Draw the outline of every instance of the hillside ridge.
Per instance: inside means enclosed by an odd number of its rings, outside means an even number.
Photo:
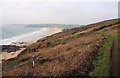
[[[58,33],[51,35],[38,40],[36,43],[34,43],[26,48],[21,54],[19,54],[17,58],[14,58],[4,61],[2,65],[3,66],[2,75],[5,76],[90,76],[95,76],[94,72],[96,72],[96,68],[95,62],[94,60],[98,59],[99,62],[99,60],[97,57],[104,55],[106,53],[102,53],[100,56],[99,53],[101,48],[103,48],[103,44],[105,46],[107,46],[106,41],[110,42],[112,40],[111,36],[117,34],[118,34],[119,25],[120,25],[119,19],[111,19],[113,20],[108,20],[92,24],[81,27],[74,28]],[[32,65],[32,59],[31,59],[34,54],[37,58],[35,61],[35,65],[33,68]],[[110,71],[109,71],[111,67],[104,73],[106,74],[101,74],[102,76],[111,75]],[[106,50],[102,49],[102,51],[108,51],[108,55],[107,53],[106,58],[107,56],[110,58],[112,57],[108,56],[110,54],[109,50]],[[99,64],[102,65],[107,65],[111,63],[106,64],[103,62]],[[110,46],[113,43],[109,43]],[[103,71],[105,70],[100,69]]]

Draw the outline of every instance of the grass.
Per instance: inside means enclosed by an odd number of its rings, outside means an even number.
[[[22,59],[18,62],[24,62],[30,59],[32,57],[28,57],[26,58]]]
[[[63,29],[62,32],[69,30],[70,29]]]
[[[66,44],[66,42],[62,42],[62,45]]]
[[[94,45],[91,47],[98,47],[98,45]]]
[[[93,29],[96,31],[98,31],[107,27],[113,26],[112,25],[111,23],[110,25],[104,26],[99,27],[98,29]]]
[[[68,51],[72,49],[72,47],[69,47],[69,49],[68,47],[66,51]]]
[[[75,47],[77,47],[81,45],[82,44],[76,44]]]
[[[93,27],[91,26],[87,27],[83,27],[83,30],[86,30]]]
[[[118,34],[118,46],[120,49],[120,34]]]
[[[94,60],[92,60],[94,66],[94,70],[88,74],[91,76],[111,76],[111,73],[112,69],[111,71],[112,66],[111,55],[111,50],[113,42],[112,36],[113,38],[114,34],[113,33],[105,32],[104,33],[103,31],[99,33],[101,34],[105,37],[105,41],[103,45],[102,44],[102,48],[97,52],[98,55],[96,59]]]
[[[82,43],[82,45],[88,45],[92,43],[93,42],[90,42],[86,43]]]
[[[75,36],[80,36],[86,33],[80,33],[79,35],[79,32],[73,32],[75,33],[71,33]]]
[[[39,60],[40,65],[41,64],[44,64],[45,62],[52,61],[52,59],[43,59]]]
[[[72,54],[72,58],[73,58],[80,54],[80,52],[76,52]]]
[[[73,35],[77,34],[77,32],[79,31],[76,31],[71,34]]]

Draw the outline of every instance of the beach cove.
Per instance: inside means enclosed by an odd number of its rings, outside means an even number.
[[[45,33],[46,32],[42,32],[36,31],[38,32],[31,35],[28,35],[27,37],[27,35],[17,41],[10,44],[8,45],[16,46],[20,47],[18,48],[20,49],[13,52],[10,50],[12,52],[7,52],[3,51],[5,52],[2,51],[2,53],[1,56],[2,54],[1,60],[4,60],[2,61],[7,60],[8,60],[8,59],[17,57],[22,51],[26,49],[26,47],[34,43],[38,40],[47,36],[49,36],[53,34],[61,32],[63,28],[62,28],[48,27],[49,30]],[[3,49],[3,48],[2,47],[2,49]],[[13,50],[13,49],[12,48],[12,50]]]

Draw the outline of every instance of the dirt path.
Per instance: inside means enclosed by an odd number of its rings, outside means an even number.
[[[118,76],[118,70],[119,72],[118,63],[118,40],[116,39],[115,38],[113,43],[112,50],[112,76]]]

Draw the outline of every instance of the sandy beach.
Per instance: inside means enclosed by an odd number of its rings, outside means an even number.
[[[26,37],[23,39],[22,39],[15,43],[11,44],[12,45],[21,46],[19,47],[23,46],[27,46],[35,42],[41,38],[52,35],[53,34],[61,32],[63,28],[51,28],[53,27],[49,28],[51,31],[52,32],[48,33],[45,35],[37,33],[38,34],[34,34],[34,38],[33,36],[31,37]],[[17,57],[17,55],[21,53],[25,48],[23,47],[24,48],[20,48],[20,50],[13,52],[7,53],[9,52],[2,52],[2,57],[0,54],[1,58],[0,59],[3,60],[7,60],[8,59]],[[22,43],[19,42],[24,42]]]
[[[50,32],[45,34],[37,33],[35,34],[31,37],[32,36],[24,37],[25,38],[18,41],[19,42],[24,42],[28,44],[31,44],[35,42],[41,38],[52,35],[52,34],[57,33],[62,31],[62,28],[57,28],[49,27],[50,31]],[[33,36],[34,36],[34,37],[33,38]]]

